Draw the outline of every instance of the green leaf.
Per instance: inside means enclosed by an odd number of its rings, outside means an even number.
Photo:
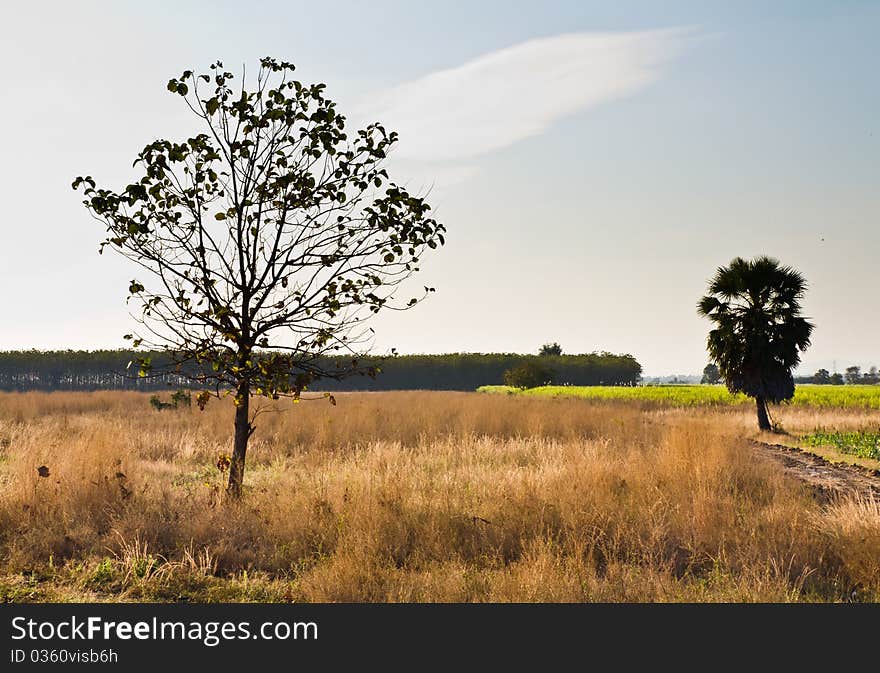
[[[225,220],[226,218],[226,214],[221,212],[219,212],[215,214],[215,219],[218,220]]]

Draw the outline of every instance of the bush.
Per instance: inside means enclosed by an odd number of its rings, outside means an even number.
[[[182,389],[180,389],[171,395],[171,401],[174,407],[182,406],[191,407],[192,401],[190,392]]]
[[[163,402],[158,394],[152,395],[149,400],[150,404],[155,410],[160,411],[164,409],[177,409],[181,406],[191,407],[191,392],[180,389],[171,395],[171,402]]]
[[[546,385],[550,385],[553,381],[554,375],[554,371],[545,365],[532,361],[528,361],[508,370],[504,372],[504,381],[506,385],[518,388],[525,389]]]
[[[160,411],[167,408],[171,408],[173,406],[171,403],[167,403],[163,402],[158,394],[155,394],[150,397],[149,402],[150,404],[155,410]]]

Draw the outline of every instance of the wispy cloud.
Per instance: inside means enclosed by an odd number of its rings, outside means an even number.
[[[541,134],[556,120],[596,105],[632,94],[656,80],[663,65],[676,54],[691,29],[672,29],[643,32],[613,33],[573,33],[531,40],[481,56],[458,67],[435,72],[414,80],[374,94],[356,110],[356,117],[378,119],[400,133],[401,140],[395,153],[398,158],[425,161],[443,161],[468,159],[507,147],[522,139]]]

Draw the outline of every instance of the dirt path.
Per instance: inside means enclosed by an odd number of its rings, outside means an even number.
[[[771,444],[755,440],[747,440],[760,454],[781,464],[784,471],[812,487],[817,497],[825,501],[838,494],[857,494],[867,497],[874,497],[880,499],[880,476],[875,471],[852,465],[832,463],[819,456],[791,447],[779,444]]]

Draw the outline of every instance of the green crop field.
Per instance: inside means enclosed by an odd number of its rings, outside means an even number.
[[[831,446],[840,452],[880,461],[880,431],[862,430],[845,432],[821,429],[802,437],[802,441],[809,446]]]
[[[552,397],[564,396],[590,399],[631,400],[660,403],[675,406],[688,406],[750,404],[751,400],[742,394],[732,395],[722,385],[668,385],[625,387],[603,386],[545,386],[521,391],[506,385],[480,386],[479,392]],[[819,407],[858,407],[880,409],[880,385],[852,385],[838,386],[803,384],[797,386],[792,404]]]

